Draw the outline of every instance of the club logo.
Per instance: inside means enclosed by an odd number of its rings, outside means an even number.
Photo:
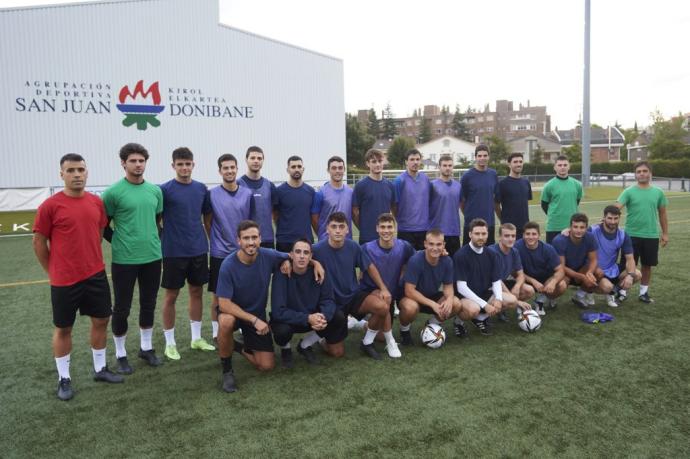
[[[119,104],[116,105],[119,111],[126,116],[121,122],[126,128],[136,124],[138,130],[146,130],[149,125],[156,127],[160,126],[160,122],[156,117],[166,108],[161,104],[161,98],[159,88],[159,82],[157,81],[150,85],[147,90],[144,90],[144,84],[143,80],[139,80],[135,86],[132,93],[127,85],[123,86],[119,93]],[[125,103],[129,97],[132,103]]]

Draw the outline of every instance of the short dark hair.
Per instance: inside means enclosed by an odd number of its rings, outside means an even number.
[[[365,162],[369,162],[372,159],[383,159],[383,154],[380,150],[376,149],[369,149],[366,153],[364,157]]]
[[[570,224],[574,223],[575,222],[584,222],[586,226],[588,223],[588,218],[586,214],[577,212],[573,214],[570,219]]]
[[[264,152],[263,151],[260,147],[256,146],[251,146],[247,149],[245,159],[248,159],[250,153],[254,152],[261,153],[262,157],[264,156]]]
[[[501,235],[502,234],[504,230],[515,231],[517,230],[515,225],[511,223],[504,223],[500,225],[499,230],[499,235]]]
[[[128,143],[121,147],[119,152],[119,156],[122,161],[127,161],[128,157],[133,154],[139,154],[143,156],[146,161],[149,159],[149,154],[145,147],[137,143]]]
[[[406,151],[405,158],[407,160],[409,160],[409,157],[413,155],[419,155],[421,159],[422,155],[422,153],[417,149],[415,148],[413,148]]]
[[[79,162],[84,161],[85,163],[85,159],[80,155],[75,153],[68,153],[64,155],[63,155],[60,160],[60,166],[62,166],[64,162],[70,161],[73,162]]]
[[[480,218],[476,218],[470,221],[469,228],[470,232],[476,227],[485,227],[489,228],[487,223],[484,219]]]
[[[335,156],[330,157],[327,162],[327,168],[330,168],[331,163],[336,162],[340,162],[344,164],[345,162],[343,158],[339,156],[335,155]]]
[[[347,217],[346,217],[345,213],[339,211],[333,213],[328,216],[327,221],[327,225],[331,223],[331,222],[342,223],[347,223]]]
[[[531,221],[530,221],[526,223],[523,228],[523,233],[527,231],[529,229],[534,229],[538,232],[536,233],[540,233],[540,226],[537,222]]]
[[[621,214],[621,209],[614,205],[609,205],[605,207],[603,211],[603,215],[605,216],[609,214],[620,216]]]
[[[475,158],[480,151],[484,151],[490,154],[490,152],[489,147],[485,144],[479,144],[475,149]]]
[[[301,157],[296,155],[292,155],[287,159],[287,163],[288,165],[293,161],[298,161],[303,162],[302,158]]]
[[[180,147],[172,151],[172,160],[173,162],[177,160],[192,160],[194,159],[192,151],[189,148],[185,147]]]
[[[237,166],[237,160],[235,156],[231,154],[227,153],[222,155],[218,158],[217,162],[219,170],[221,169],[222,165],[222,163],[228,161],[233,161]]]
[[[308,239],[304,238],[300,238],[293,242],[293,243],[291,247],[291,251],[293,251],[297,243],[306,243],[310,248],[311,250],[312,244]]]
[[[449,162],[447,161],[453,162],[453,159],[451,155],[447,154],[442,154],[439,159],[438,163],[439,165],[444,162]]]
[[[565,161],[569,162],[569,158],[565,155],[559,155],[556,159],[554,163],[560,161]]]
[[[237,229],[237,238],[239,238],[240,237],[242,232],[252,228],[260,229],[258,223],[252,220],[243,220],[238,224]]]
[[[438,237],[444,238],[444,233],[438,228],[432,228],[427,231],[425,235],[425,240],[427,236]]]
[[[648,171],[652,172],[652,168],[650,163],[649,162],[645,160],[641,160],[641,161],[636,162],[634,166],[635,173],[639,166],[640,167],[645,166],[650,170]]]
[[[378,225],[385,222],[391,222],[395,225],[397,223],[395,218],[392,213],[383,213],[378,216],[376,224]]]
[[[522,153],[516,152],[514,153],[512,153],[508,156],[507,161],[509,164],[514,158],[518,157],[524,159],[524,155]]]

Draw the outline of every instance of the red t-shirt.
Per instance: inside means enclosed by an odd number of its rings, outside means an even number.
[[[86,279],[104,270],[104,264],[101,246],[101,231],[108,223],[103,203],[100,198],[88,192],[81,198],[69,197],[61,191],[45,200],[38,209],[35,219],[33,230],[49,239],[50,254],[49,259],[49,272],[50,284],[54,286],[69,286]]]

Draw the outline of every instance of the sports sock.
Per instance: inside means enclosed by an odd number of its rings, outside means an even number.
[[[312,331],[308,333],[302,338],[301,345],[302,348],[305,349],[311,346],[317,342],[320,338],[316,333],[315,331]]]
[[[575,293],[576,296],[581,299],[585,297],[586,293],[586,292],[579,288],[578,289]]]
[[[481,321],[483,321],[487,319],[488,318],[488,314],[484,313],[480,313],[476,318],[476,320]]]
[[[174,332],[174,328],[170,328],[172,329],[164,330],[164,334],[166,343],[166,346],[176,346],[176,344]],[[143,349],[143,344],[142,347]]]
[[[106,365],[106,349],[105,347],[102,349],[96,349],[92,348],[92,352],[93,362],[95,372],[101,371]]]
[[[212,337],[217,339],[219,326],[218,321],[212,321]]]
[[[148,351],[152,349],[152,337],[153,327],[148,329],[140,329],[140,347],[142,351]]]
[[[66,378],[70,380],[70,353],[62,357],[56,357],[55,360],[58,373],[58,379]]]
[[[395,343],[395,338],[394,338],[392,330],[390,330],[386,332],[383,332],[383,334],[387,344],[391,344]]]
[[[428,322],[432,324],[441,325],[441,323],[437,318],[436,316],[432,315],[428,321]]]
[[[648,292],[648,285],[642,285],[641,283],[639,291],[640,296],[641,295],[643,295]]]
[[[190,322],[191,332],[191,341],[195,341],[201,338],[201,321],[195,321],[191,320]]]
[[[375,338],[378,333],[378,330],[367,329],[367,330],[364,337],[363,336],[362,342],[364,345],[368,345],[373,343]]]
[[[410,331],[411,327],[411,324],[406,325],[400,324],[400,326],[399,327],[401,332],[406,332]]]
[[[541,293],[539,293],[536,298],[535,301],[535,302],[539,303],[544,304],[546,303],[547,299],[545,295]]]
[[[282,350],[283,349],[291,349],[291,343],[289,342],[283,346],[280,346]]]
[[[113,337],[116,349],[116,358],[126,357],[127,355],[125,343],[126,339],[126,335],[121,335],[123,336],[115,336]]]
[[[627,291],[624,289],[618,288],[618,294],[622,295],[623,296],[627,296]]]
[[[457,324],[464,325],[464,323],[462,319],[460,317],[456,316],[455,316],[454,320],[454,324]]]
[[[232,362],[232,356],[229,357],[221,358],[222,369],[223,373],[227,373],[233,369]]]

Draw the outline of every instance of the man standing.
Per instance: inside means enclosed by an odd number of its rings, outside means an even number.
[[[449,155],[442,155],[439,160],[440,177],[431,182],[431,193],[429,215],[430,213],[430,220],[429,229],[437,228],[443,232],[445,240],[445,248],[451,258],[460,247],[460,218],[459,214],[461,187],[459,182],[453,178],[453,158]]]
[[[298,342],[298,352],[311,364],[316,364],[318,360],[312,349],[312,345],[323,338],[322,345],[326,353],[334,357],[342,357],[345,351],[344,342],[348,332],[346,317],[337,307],[334,301],[333,290],[328,276],[321,285],[315,280],[314,269],[310,265],[312,254],[311,243],[304,238],[295,242],[290,255],[292,260],[292,272],[290,276],[278,271],[274,271],[271,294],[271,320],[270,325],[276,343],[281,349],[281,359],[283,367],[292,368],[293,362],[290,342],[294,333],[308,333]]]
[[[494,211],[494,205],[498,182],[498,176],[494,169],[488,168],[489,158],[489,147],[483,144],[477,146],[475,150],[475,166],[461,176],[461,208],[463,212],[465,221],[463,232],[463,245],[469,244],[470,234],[469,223],[475,219],[482,219],[487,223],[488,237],[486,244],[490,245],[495,242]]]
[[[393,183],[395,188],[396,200],[395,211],[398,223],[398,238],[408,241],[416,250],[423,250],[426,232],[429,228],[429,207],[431,184],[425,173],[419,171],[422,159],[421,151],[415,149],[411,149],[406,152],[406,170],[396,177]]]
[[[496,214],[503,224],[509,223],[515,226],[517,239],[522,239],[524,225],[529,221],[529,202],[532,198],[532,191],[530,182],[525,178],[521,176],[524,161],[522,153],[512,153],[508,158],[508,163],[510,170],[509,175],[499,181],[495,207]]]
[[[546,231],[546,242],[551,243],[556,236],[564,229],[568,227],[572,215],[578,212],[578,205],[583,196],[583,191],[581,182],[573,178],[568,175],[570,167],[569,161],[566,156],[561,155],[556,160],[554,167],[556,176],[548,181],[543,188],[541,196],[541,207],[547,216]]]
[[[345,215],[338,211],[329,216],[327,223],[328,239],[317,243],[313,249],[315,259],[322,263],[332,282],[336,304],[344,315],[351,315],[359,320],[370,313],[368,327],[359,349],[368,356],[376,360],[382,359],[374,346],[374,340],[379,331],[382,331],[386,341],[386,349],[391,358],[399,358],[401,355],[392,334],[389,310],[392,298],[377,269],[371,262],[360,245],[347,238],[348,228]],[[356,271],[357,267],[362,271],[366,271],[377,286],[377,290],[370,292],[360,290]]]
[[[639,300],[645,303],[653,302],[648,293],[649,286],[651,279],[652,267],[658,265],[658,255],[659,241],[664,248],[669,241],[667,212],[668,200],[661,189],[652,185],[652,170],[650,164],[645,161],[640,161],[635,166],[635,175],[637,184],[628,188],[622,192],[617,201],[618,208],[626,207],[627,215],[625,231],[631,236],[635,262],[641,261],[641,275]],[[659,235],[659,225],[661,229],[661,235]]]
[[[382,176],[383,166],[383,155],[379,150],[369,149],[364,158],[370,174],[356,183],[354,190],[352,204],[352,215],[353,221],[360,230],[359,243],[364,244],[378,238],[376,231],[376,223],[379,216],[384,213],[390,213],[395,203],[395,193],[393,184]]]
[[[201,337],[202,303],[203,285],[208,282],[208,240],[201,220],[211,213],[211,207],[208,190],[205,185],[192,179],[192,173],[194,166],[193,153],[185,146],[172,151],[172,167],[175,171],[175,178],[161,185],[163,196],[163,226],[161,237],[163,260],[163,273],[161,285],[165,290],[163,309],[163,325],[166,344],[165,355],[172,360],[180,360],[180,355],[176,346],[174,329],[176,312],[176,302],[181,288],[188,282],[189,298],[189,312],[191,331],[191,349],[211,351],[216,349]]]
[[[275,192],[276,188],[272,182],[261,176],[261,171],[264,161],[264,152],[259,146],[250,146],[247,150],[246,155],[247,173],[238,180],[238,183],[245,185],[252,191],[253,197],[253,208],[250,218],[259,224],[261,233],[261,247],[268,248],[274,248],[274,237],[272,213],[272,197]]]
[[[157,223],[163,211],[163,195],[159,187],[144,180],[144,174],[149,154],[143,146],[135,143],[128,143],[121,148],[119,155],[126,176],[105,190],[102,197],[108,217],[114,224],[114,230],[106,229],[106,239],[111,240],[112,250],[112,277],[115,302],[113,312],[112,327],[118,364],[117,371],[123,374],[131,374],[133,369],[128,362],[126,348],[126,335],[128,328],[128,319],[132,302],[134,286],[138,281],[140,310],[139,314],[140,340],[139,356],[151,366],[157,367],[161,362],[152,346],[152,339],[155,305],[160,282],[162,255]]]
[[[277,250],[286,253],[291,251],[294,242],[299,239],[304,238],[312,242],[313,240],[310,211],[312,206],[315,190],[302,180],[304,169],[302,159],[298,156],[291,156],[287,161],[287,171],[289,175],[288,181],[277,187],[273,197],[274,220],[276,225]]]
[[[351,238],[352,224],[352,198],[353,190],[344,182],[345,168],[345,162],[340,156],[332,156],[327,163],[327,170],[330,176],[330,181],[325,183],[315,194],[311,210],[311,215],[312,227],[319,241],[327,239],[326,222],[329,215],[335,212],[342,212],[347,216],[349,231],[348,238]]]
[[[221,185],[211,189],[209,194],[212,213],[206,220],[205,224],[210,235],[210,274],[208,290],[212,292],[211,313],[213,338],[217,340],[219,323],[217,317],[218,296],[216,292],[220,269],[223,261],[229,254],[238,248],[236,229],[241,221],[248,220],[255,209],[253,205],[252,193],[249,188],[236,182],[237,170],[237,158],[231,154],[223,154],[218,158],[217,162],[222,181]]]
[[[66,401],[73,397],[70,372],[70,355],[72,347],[72,329],[78,311],[91,317],[90,341],[94,368],[94,380],[112,383],[122,383],[123,376],[112,373],[106,365],[107,324],[112,313],[110,291],[106,275],[101,246],[103,230],[107,224],[107,218],[102,201],[97,197],[84,191],[88,174],[84,158],[77,154],[66,154],[60,160],[60,175],[65,188],[44,201],[38,209],[33,228],[33,248],[38,261],[48,274],[50,282],[54,329],[52,342],[53,352],[58,373],[57,398]]]
[[[551,245],[540,241],[540,231],[539,224],[535,222],[528,222],[524,228],[523,239],[518,240],[515,245],[519,253],[525,276],[526,283],[532,286],[537,293],[535,301],[536,311],[542,316],[546,314],[544,307],[548,300],[551,308],[555,308],[555,300],[565,292],[567,288],[563,264],[555,250]]]

